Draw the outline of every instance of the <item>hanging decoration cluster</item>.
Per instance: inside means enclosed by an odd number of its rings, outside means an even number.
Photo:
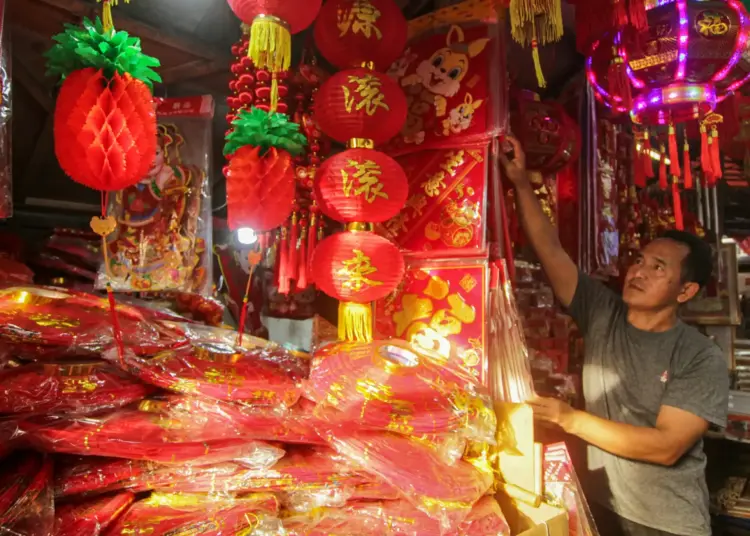
[[[539,58],[539,46],[554,43],[560,40],[563,34],[563,25],[561,0],[509,0],[509,7],[511,35],[514,40],[521,45],[531,47],[532,58],[539,88],[546,88],[546,83]]]
[[[636,186],[645,186],[647,179],[653,177],[652,155],[656,147],[659,161],[658,182],[662,189],[671,189],[676,228],[683,228],[679,178],[683,176],[685,189],[701,183],[693,178],[690,162],[689,125],[681,129],[678,124],[697,121],[700,141],[700,169],[704,187],[713,187],[722,176],[718,125],[724,121],[719,106],[750,79],[750,59],[744,55],[750,33],[750,19],[744,6],[737,0],[713,1],[709,5],[699,0],[672,0],[647,7],[647,26],[638,33],[619,31],[607,33],[592,43],[586,61],[586,74],[598,100],[619,113],[628,112],[633,122],[643,128],[637,133],[635,177]],[[678,144],[677,133],[683,131],[683,144]]]
[[[387,67],[399,57],[406,43],[407,31],[406,21],[393,0],[329,0],[323,8],[314,31],[316,44],[325,58],[344,70],[335,74],[322,85],[315,98],[316,120],[324,134],[348,146],[347,150],[327,160],[316,173],[314,192],[321,213],[346,225],[346,231],[326,238],[317,247],[313,255],[311,270],[314,282],[325,293],[340,300],[339,319],[339,339],[349,341],[367,342],[372,340],[372,321],[371,302],[386,296],[398,286],[404,274],[404,262],[398,246],[373,232],[373,223],[386,221],[398,214],[405,203],[408,193],[408,181],[399,164],[387,155],[374,149],[376,145],[387,142],[399,132],[406,121],[407,103],[401,88],[386,75],[375,70],[376,66]]]

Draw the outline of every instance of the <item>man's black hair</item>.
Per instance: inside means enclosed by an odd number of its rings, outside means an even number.
[[[693,282],[698,284],[702,288],[709,282],[713,268],[713,256],[711,247],[708,243],[697,236],[689,232],[674,230],[669,230],[662,234],[660,238],[671,240],[686,246],[689,250],[687,255],[682,262],[682,282]]]

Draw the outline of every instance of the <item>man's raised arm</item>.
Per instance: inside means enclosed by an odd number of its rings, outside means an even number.
[[[508,178],[513,184],[516,192],[516,203],[524,231],[544,270],[559,301],[566,307],[570,306],[575,294],[578,281],[578,270],[573,261],[561,245],[557,231],[543,211],[528,177],[524,152],[518,140],[509,135],[505,140],[512,146],[513,156],[512,160],[501,150],[499,157]]]

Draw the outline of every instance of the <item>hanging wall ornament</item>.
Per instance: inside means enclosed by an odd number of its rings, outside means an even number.
[[[546,82],[541,67],[539,55],[539,46],[554,43],[560,40],[563,34],[563,26],[561,0],[510,0],[509,4],[511,31],[511,35],[514,40],[523,46],[530,46],[538,85],[541,89],[546,87]]]
[[[278,95],[277,74],[289,70],[291,62],[291,35],[298,33],[310,26],[317,16],[321,6],[321,0],[228,0],[229,6],[242,21],[250,26],[248,56],[257,68],[268,70],[272,76],[272,82],[270,94],[271,106],[274,110]]]

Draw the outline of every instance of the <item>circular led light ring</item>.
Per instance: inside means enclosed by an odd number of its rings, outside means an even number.
[[[632,121],[639,124],[643,122],[644,115],[655,111],[657,115],[659,124],[669,124],[671,109],[676,107],[697,106],[703,106],[704,110],[700,110],[700,114],[712,111],[716,107],[717,99],[715,89],[711,84],[699,84],[677,83],[661,88],[653,89],[646,94],[640,96],[635,99],[630,113]]]
[[[684,80],[687,60],[688,42],[689,38],[688,23],[686,0],[677,0],[676,3],[679,21],[678,38],[678,63],[675,80],[679,81]]]

